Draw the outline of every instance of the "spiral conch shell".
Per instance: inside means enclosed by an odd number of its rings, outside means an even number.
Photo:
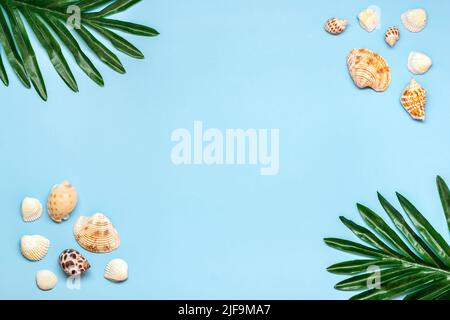
[[[425,10],[423,9],[412,9],[402,14],[401,17],[402,22],[407,30],[408,30],[415,33],[420,32],[426,27],[427,21],[427,14]]]
[[[63,181],[62,183],[53,187],[50,193],[48,198],[47,207],[49,215],[53,221],[57,222],[61,222],[68,219],[70,214],[76,206],[78,198],[77,192],[75,188],[67,181]]]
[[[390,84],[391,80],[391,73],[390,68],[384,58],[368,49],[360,48],[351,51],[348,56],[347,59],[348,68],[351,76],[356,86],[360,88],[364,88],[369,87],[378,92],[381,92],[386,90]]]
[[[402,95],[401,100],[402,105],[411,116],[414,119],[423,121],[425,118],[426,94],[426,90],[412,78],[410,85],[407,86]]]
[[[391,27],[389,27],[385,34],[385,40],[392,48],[397,43],[400,38],[400,31],[397,27],[393,26]]]
[[[39,200],[34,198],[27,197],[23,199],[21,206],[22,217],[25,222],[31,222],[36,220],[40,218],[43,210],[42,205]]]
[[[430,68],[432,65],[432,59],[426,55],[422,53],[418,52],[411,52],[408,59],[408,69],[413,73],[418,75],[426,73]]]
[[[346,28],[348,23],[348,19],[330,18],[325,24],[324,29],[329,33],[335,35],[341,34]]]
[[[97,213],[90,217],[82,216],[78,218],[74,226],[74,234],[77,241],[83,248],[91,252],[98,253],[105,253],[110,252],[118,248],[120,244],[119,234],[110,221],[104,214]]]
[[[31,261],[38,261],[43,259],[46,255],[48,251],[50,245],[50,241],[44,237],[39,235],[26,235],[21,238],[21,252],[24,257]]]
[[[380,24],[380,15],[375,8],[370,7],[360,12],[358,16],[359,22],[362,28],[366,30],[368,32],[373,32]]]
[[[104,277],[109,280],[116,282],[122,282],[128,279],[128,265],[124,260],[120,259],[112,259],[107,265],[104,272]]]

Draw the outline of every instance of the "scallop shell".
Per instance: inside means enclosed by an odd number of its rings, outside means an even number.
[[[49,270],[42,270],[37,272],[36,277],[36,283],[39,289],[43,290],[44,291],[52,290],[56,285],[58,280],[55,274]]]
[[[427,14],[425,10],[423,9],[412,9],[402,14],[401,17],[402,22],[406,29],[412,32],[416,33],[421,31],[426,27],[427,23]]]
[[[400,29],[394,26],[390,26],[392,27],[389,27],[385,34],[385,40],[392,48],[397,43],[400,38]]]
[[[22,217],[25,222],[31,222],[36,220],[40,218],[43,210],[42,205],[39,200],[34,198],[27,197],[25,198],[24,198],[21,205],[21,209]]]
[[[391,73],[390,68],[385,59],[378,54],[368,49],[360,48],[351,51],[347,57],[347,61],[349,72],[356,86],[360,88],[364,88],[369,87],[378,92],[385,91],[391,83]]]
[[[98,253],[103,253],[110,252],[118,248],[120,244],[120,239],[118,233],[111,222],[104,214],[97,213],[90,217],[82,216],[78,218],[74,226],[74,234],[77,241],[83,248],[91,252]]]
[[[346,28],[348,23],[348,19],[331,18],[325,23],[324,28],[328,33],[335,35],[341,34]]]
[[[426,94],[426,90],[412,78],[410,85],[407,86],[402,95],[401,100],[402,105],[411,116],[414,119],[423,121],[425,118]]]
[[[63,181],[62,183],[53,187],[49,195],[47,205],[48,212],[50,217],[56,222],[61,222],[68,219],[70,214],[76,206],[78,198],[76,189],[67,181]]]
[[[411,52],[408,59],[408,69],[413,73],[418,75],[426,73],[429,70],[433,63],[431,58],[424,54],[419,52]]]
[[[373,8],[368,8],[360,12],[358,16],[359,22],[362,28],[366,30],[368,32],[373,32],[380,24],[380,16],[378,12]]]
[[[50,241],[44,237],[39,235],[26,235],[21,238],[21,252],[23,256],[29,260],[34,261],[38,261],[44,258],[48,251],[50,245]]]
[[[112,259],[107,265],[104,272],[104,277],[109,280],[116,282],[122,282],[128,279],[128,265],[124,260],[120,259]]]
[[[66,275],[71,276],[76,276],[80,275],[90,268],[90,265],[86,258],[85,258],[77,251],[73,249],[66,249],[60,254],[59,259],[59,263],[62,269]]]

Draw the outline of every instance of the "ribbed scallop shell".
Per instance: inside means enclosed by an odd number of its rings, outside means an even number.
[[[328,33],[335,35],[341,34],[346,28],[348,23],[348,19],[331,18],[325,23],[324,28]]]
[[[104,214],[97,213],[90,217],[82,216],[78,218],[74,226],[74,234],[77,241],[82,247],[91,252],[98,253],[103,253],[110,252],[118,248],[120,244],[120,239],[118,233],[111,222]]]
[[[426,27],[427,23],[427,14],[425,10],[423,9],[412,9],[402,14],[401,17],[402,22],[406,29],[410,31],[415,33],[420,32]]]
[[[43,290],[44,291],[52,290],[56,285],[58,280],[55,274],[49,270],[42,270],[37,272],[36,277],[36,283],[39,289]]]
[[[128,265],[124,260],[120,259],[112,259],[107,265],[104,272],[104,277],[109,280],[116,282],[121,282],[127,280],[128,276]]]
[[[400,29],[394,26],[390,26],[392,27],[389,27],[385,34],[385,40],[392,48],[397,43],[400,38]]]
[[[60,254],[59,259],[59,263],[62,269],[66,275],[71,276],[76,276],[80,275],[90,268],[90,265],[86,258],[82,256],[79,252],[73,249],[66,249]]]
[[[380,16],[378,12],[373,8],[368,8],[360,12],[358,16],[359,22],[362,28],[366,30],[368,32],[373,32],[380,24]]]
[[[426,73],[430,68],[432,65],[432,59],[426,55],[422,53],[418,52],[411,52],[408,59],[408,69],[413,73],[418,75]]]
[[[389,66],[384,58],[368,49],[360,48],[351,51],[347,57],[347,61],[349,72],[356,86],[360,88],[364,88],[369,87],[378,92],[385,91],[391,83],[391,72]]]
[[[39,235],[26,235],[21,238],[21,252],[24,257],[31,261],[38,261],[43,259],[46,255],[48,251],[50,245],[50,241],[44,237]]]
[[[426,90],[412,78],[410,85],[407,86],[402,95],[401,99],[401,103],[405,110],[410,114],[413,119],[420,120],[424,120],[425,118],[426,94]]]
[[[62,183],[53,187],[49,195],[47,205],[48,212],[51,219],[57,222],[61,222],[68,219],[70,214],[76,206],[78,198],[77,192],[75,188],[67,181],[63,181]]]
[[[22,217],[25,222],[31,222],[36,220],[40,218],[43,210],[42,205],[39,200],[34,198],[27,197],[25,198],[24,198],[21,205],[21,209]]]

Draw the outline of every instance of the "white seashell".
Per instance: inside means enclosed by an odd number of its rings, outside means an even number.
[[[358,16],[359,22],[362,28],[366,30],[368,32],[373,32],[380,24],[380,16],[378,12],[373,8],[370,7],[360,12]]]
[[[408,59],[408,68],[413,74],[417,74],[418,75],[426,73],[431,67],[433,62],[431,58],[424,54],[419,52],[411,52]]]
[[[25,222],[31,222],[36,220],[40,218],[42,214],[43,209],[42,205],[39,200],[34,198],[27,197],[23,199],[21,206],[22,217]]]
[[[116,282],[121,282],[127,280],[128,276],[128,265],[124,260],[120,259],[112,259],[107,265],[104,272],[104,277],[109,280]]]
[[[74,226],[74,234],[77,242],[85,249],[94,253],[105,253],[110,252],[118,248],[120,244],[120,238],[117,231],[109,219],[103,214],[97,213],[90,217],[80,216],[77,220]]]
[[[421,31],[426,27],[427,23],[427,14],[425,10],[423,9],[412,9],[402,14],[401,17],[402,22],[406,29],[412,32],[416,33]]]
[[[26,235],[21,238],[21,252],[23,256],[29,260],[34,261],[38,261],[44,258],[48,251],[50,245],[50,241],[44,237],[39,235]]]
[[[57,279],[56,275],[52,272],[48,270],[42,270],[36,273],[36,283],[38,287],[38,288],[44,291],[52,290],[56,285],[58,280]]]

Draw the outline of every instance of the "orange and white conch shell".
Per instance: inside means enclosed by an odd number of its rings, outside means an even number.
[[[325,23],[324,28],[328,33],[335,35],[341,34],[346,28],[348,23],[348,19],[331,18]]]
[[[57,222],[61,222],[68,219],[70,214],[75,208],[77,203],[78,197],[76,189],[67,181],[63,181],[62,183],[53,187],[49,195],[47,203],[47,207],[49,215],[53,221]]]
[[[391,71],[389,66],[384,58],[368,49],[360,48],[351,51],[347,57],[347,61],[349,72],[356,86],[360,88],[365,88],[369,87],[378,92],[381,92],[386,90],[390,84],[391,80]]]
[[[410,115],[414,119],[423,121],[425,118],[426,94],[426,90],[412,78],[410,85],[407,86],[402,95],[401,100],[401,104]]]

